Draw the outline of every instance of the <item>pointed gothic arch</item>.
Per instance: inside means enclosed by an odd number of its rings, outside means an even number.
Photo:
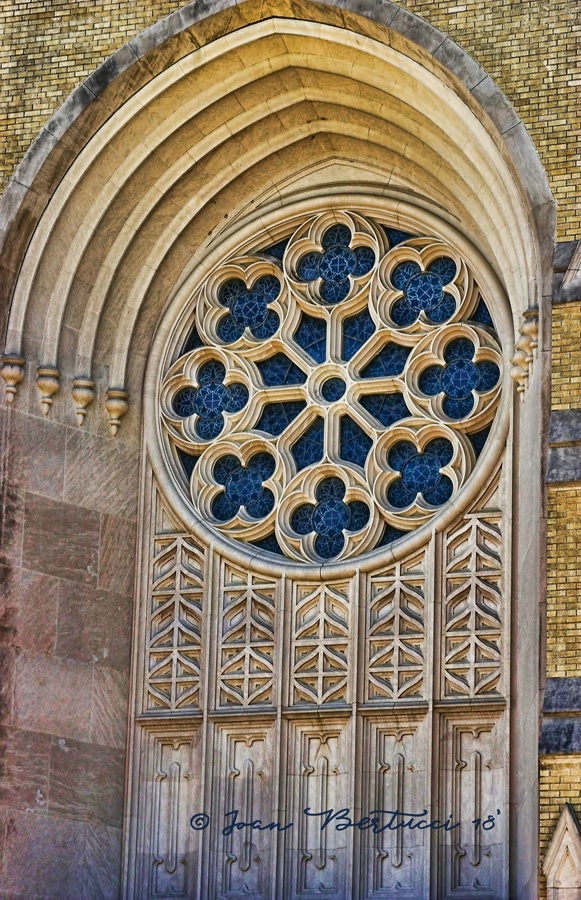
[[[536,719],[539,661],[541,534],[532,534],[526,523],[542,517],[541,464],[543,420],[541,403],[554,210],[546,179],[523,125],[489,77],[448,38],[394,4],[383,3],[365,14],[331,2],[267,7],[249,0],[206,14],[194,3],[158,24],[113,56],[78,89],[45,129],[22,163],[3,201],[3,261],[8,318],[4,378],[18,404],[25,367],[36,379],[44,412],[66,425],[77,417],[82,428],[104,436],[104,406],[121,455],[141,457],[142,572],[136,595],[135,663],[132,708],[134,765],[128,787],[127,896],[157,896],[160,890],[213,891],[221,864],[205,839],[193,850],[188,823],[174,818],[183,774],[202,753],[236,769],[239,760],[254,772],[276,758],[280,795],[262,799],[278,808],[293,797],[294,783],[279,772],[298,764],[303,744],[332,742],[339,757],[357,747],[373,771],[381,767],[368,748],[381,738],[404,768],[410,735],[419,741],[424,768],[432,758],[432,728],[449,749],[424,805],[470,790],[444,774],[470,757],[468,786],[493,756],[504,781],[505,848],[489,886],[489,896],[534,896],[536,819]],[[505,692],[479,697],[474,687],[460,699],[437,686],[416,703],[372,705],[357,719],[365,688],[351,684],[351,713],[320,701],[296,710],[290,701],[239,705],[242,716],[220,707],[218,677],[204,674],[198,707],[178,701],[180,677],[189,696],[196,691],[187,660],[216,673],[214,615],[224,597],[241,597],[243,574],[249,610],[256,596],[267,621],[274,607],[284,608],[288,623],[300,604],[309,604],[313,566],[280,562],[281,579],[270,577],[273,561],[203,528],[198,514],[170,471],[156,430],[160,375],[177,359],[176,329],[194,297],[225,259],[274,243],[305,220],[340,209],[448,245],[469,268],[490,303],[504,359],[501,412],[480,466],[438,517],[423,524],[402,547],[327,566],[325,577],[340,619],[352,603],[367,603],[380,582],[422,587],[424,644],[433,612],[445,617],[446,576],[454,583],[455,547],[498,558],[498,533],[503,534],[503,560],[489,576],[503,581],[502,661]],[[452,896],[467,885],[454,882],[452,859],[463,855],[455,845],[437,842],[417,854],[410,896]],[[263,848],[263,888],[300,896],[299,876],[292,874],[300,847],[280,839]],[[336,874],[335,896],[370,895],[375,862],[359,868],[348,851]],[[144,701],[148,666],[171,668],[158,705]],[[157,626],[182,635],[168,653],[145,645]],[[158,610],[183,597],[183,628]],[[199,787],[221,805],[221,776]],[[359,807],[372,789],[360,784],[345,795]],[[220,850],[252,869],[248,848]],[[341,626],[354,646],[365,637],[346,618]],[[503,454],[503,480],[495,496],[492,476]],[[315,754],[304,766],[331,766],[331,756]],[[470,865],[476,868],[483,850],[474,843]],[[289,747],[289,757],[275,757],[277,741]],[[285,684],[293,676],[281,669],[272,678]],[[314,723],[326,715],[325,742]],[[508,378],[512,358],[518,401]],[[272,638],[273,653],[280,653],[281,633]]]

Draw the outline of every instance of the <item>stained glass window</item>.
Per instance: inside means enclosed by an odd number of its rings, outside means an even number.
[[[256,549],[302,562],[328,562],[379,549],[400,540],[435,516],[462,487],[485,449],[498,405],[502,381],[502,357],[489,301],[457,249],[437,239],[353,212],[335,212],[309,216],[281,241],[257,243],[254,255],[224,258],[192,297],[194,324],[178,346],[177,357],[165,374],[161,393],[162,419],[193,506],[205,522]]]

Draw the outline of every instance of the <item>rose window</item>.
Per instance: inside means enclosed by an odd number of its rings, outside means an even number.
[[[433,237],[413,235],[355,213],[335,212],[310,217],[272,242],[262,241],[250,252],[224,259],[201,284],[192,300],[189,330],[162,381],[161,406],[164,432],[191,503],[202,520],[231,539],[270,553],[312,563],[348,558],[400,540],[436,515],[462,488],[482,453],[497,409],[502,381],[501,353],[489,307],[467,263],[453,247]]]

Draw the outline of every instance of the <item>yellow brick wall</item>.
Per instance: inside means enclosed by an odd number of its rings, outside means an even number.
[[[581,189],[581,168],[578,150],[581,133],[581,59],[576,51],[580,28],[577,0],[485,0],[460,4],[431,0],[402,0],[402,5],[440,28],[478,60],[506,93],[530,131],[549,175],[558,206],[560,241],[581,236],[581,204],[575,202],[575,189]],[[0,46],[0,67],[3,74],[0,107],[0,188],[4,185],[38,131],[63,100],[99,63],[133,36],[182,5],[178,0],[123,0],[103,2],[96,0],[0,0],[0,28],[7,35]]]
[[[547,677],[581,676],[581,485],[549,486],[547,550],[548,554],[547,603]]]
[[[581,755],[542,756],[540,763],[540,857],[541,863],[544,856],[565,802],[571,802],[578,815],[581,815]],[[546,897],[546,883],[541,871],[540,884],[540,896],[542,900]]]
[[[551,408],[561,410],[581,407],[581,303],[570,303],[552,308],[552,391]]]

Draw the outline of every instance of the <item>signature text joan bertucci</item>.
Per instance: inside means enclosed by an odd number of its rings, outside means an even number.
[[[305,816],[319,819],[321,832],[331,827],[340,832],[352,828],[362,831],[371,830],[374,834],[401,829],[418,830],[426,829],[452,831],[461,826],[460,822],[453,823],[451,814],[444,823],[437,819],[429,821],[427,808],[417,814],[398,810],[373,809],[365,816],[357,820],[349,816],[350,808],[332,809],[316,812],[309,807],[302,810]],[[259,819],[247,822],[240,819],[240,810],[236,809],[224,813],[225,824],[221,831],[224,836],[230,836],[236,831],[247,829],[259,831],[287,831],[293,827],[294,822],[283,824],[275,821],[265,824]],[[477,818],[470,821],[476,830],[482,829],[487,831],[494,828],[502,811],[496,809],[496,816],[490,815],[485,819]],[[203,831],[211,824],[211,817],[205,813],[195,813],[190,820],[190,826],[196,831]]]

